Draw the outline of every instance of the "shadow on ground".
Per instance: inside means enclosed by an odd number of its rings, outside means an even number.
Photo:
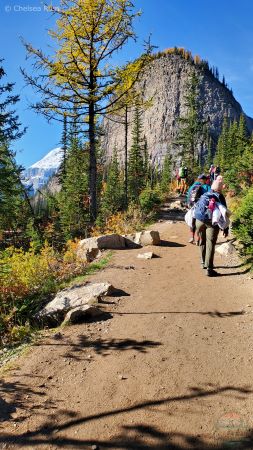
[[[253,430],[245,430],[244,425],[241,421],[220,422],[220,426],[230,425],[232,434],[237,432],[237,439],[228,439],[218,445],[208,443],[204,437],[174,432],[161,432],[159,428],[142,423],[127,425],[127,420],[132,417],[127,415],[137,411],[146,410],[152,413],[152,408],[171,404],[190,402],[200,398],[209,398],[215,401],[216,397],[223,394],[227,397],[235,397],[244,401],[247,395],[251,395],[253,391],[246,387],[245,388],[232,386],[217,387],[209,385],[208,389],[193,386],[186,395],[167,397],[155,400],[148,400],[128,407],[109,410],[86,416],[81,416],[74,411],[57,411],[55,415],[50,417],[35,430],[31,430],[21,434],[3,432],[0,437],[0,445],[16,444],[15,448],[27,446],[38,449],[42,445],[53,445],[57,448],[66,448],[75,449],[96,446],[100,449],[115,449],[128,450],[132,449],[147,450],[175,450],[194,449],[209,450],[213,449],[222,450],[232,448],[237,449],[253,449]],[[78,434],[78,428],[83,435],[86,423],[95,423],[99,420],[111,417],[116,418],[120,416],[122,420],[118,433],[106,441],[101,438],[83,439],[69,436]]]
[[[180,314],[184,315],[188,314],[195,315],[207,315],[213,318],[227,318],[246,314],[244,310],[223,312],[216,310],[212,311],[163,311],[141,312],[125,312],[117,311],[112,314],[117,315],[151,315],[162,314],[162,315],[166,314],[170,315],[171,314]]]
[[[160,246],[165,247],[183,247],[187,246],[185,244],[181,244],[176,242],[167,241],[163,240],[161,240]]]

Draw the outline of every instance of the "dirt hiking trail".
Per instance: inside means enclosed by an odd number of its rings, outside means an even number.
[[[137,250],[116,251],[108,267],[91,277],[92,281],[109,281],[119,290],[116,296],[105,298],[104,307],[109,314],[107,320],[94,323],[77,325],[61,329],[59,333],[46,337],[15,362],[15,367],[1,380],[0,415],[0,449],[148,449],[152,450],[213,449],[253,449],[253,306],[252,283],[241,265],[215,255],[215,266],[223,276],[209,279],[200,267],[199,248],[188,243],[188,227],[182,222],[173,223],[165,221],[152,226],[161,233],[164,245]],[[138,260],[136,254],[153,250],[158,256],[151,260]]]

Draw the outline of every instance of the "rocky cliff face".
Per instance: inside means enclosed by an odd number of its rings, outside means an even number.
[[[203,103],[202,114],[204,119],[209,119],[211,136],[217,141],[225,114],[231,120],[238,119],[243,111],[240,105],[235,99],[229,89],[228,89],[208,72],[203,73],[199,67],[190,63],[179,55],[164,54],[150,63],[139,83],[139,88],[145,100],[152,99],[152,105],[143,114],[143,132],[146,137],[150,159],[154,163],[161,165],[165,154],[169,150],[172,154],[177,155],[179,149],[173,144],[175,140],[178,126],[178,118],[185,115],[186,109],[184,102],[184,97],[186,93],[186,83],[194,69],[200,77],[200,99]],[[103,144],[108,159],[116,145],[122,163],[124,160],[124,150],[125,136],[124,125],[115,123],[107,118],[104,122],[105,134]],[[129,150],[131,145],[131,134],[133,122],[133,112],[129,112],[128,146]],[[251,133],[253,129],[253,120],[245,115],[248,129]]]

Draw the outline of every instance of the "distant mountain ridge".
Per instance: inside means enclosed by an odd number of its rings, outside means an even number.
[[[41,189],[47,185],[52,177],[58,172],[63,158],[63,150],[61,147],[57,147],[48,152],[42,159],[32,165],[27,169],[23,173],[23,182],[26,187],[29,191],[29,195],[34,195],[37,191]]]

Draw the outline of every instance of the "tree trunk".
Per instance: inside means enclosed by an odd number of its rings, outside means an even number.
[[[97,214],[97,168],[96,153],[95,130],[95,113],[94,102],[91,102],[89,106],[89,155],[90,159],[89,164],[89,180],[90,202],[90,219],[93,224],[96,220]]]
[[[128,206],[128,107],[126,104],[125,111],[125,201],[126,209]]]

